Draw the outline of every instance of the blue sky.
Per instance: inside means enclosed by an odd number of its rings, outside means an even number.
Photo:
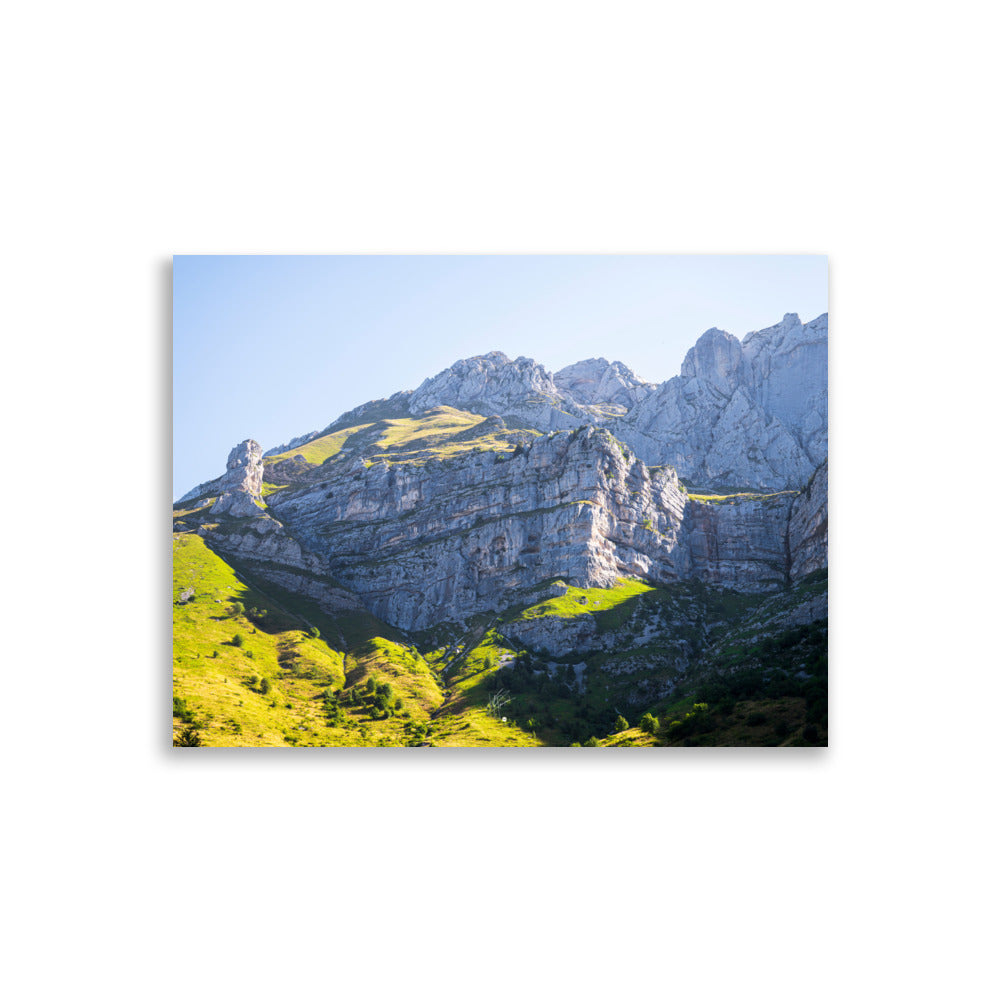
[[[714,325],[738,336],[779,322],[785,312],[798,312],[804,323],[827,310],[827,260],[825,256],[591,255],[543,256],[245,256],[174,256],[173,348],[174,352],[174,497],[223,472],[228,451],[241,440],[254,437],[266,449],[323,426],[358,404],[410,388],[459,359],[495,350],[532,357],[552,371],[591,356],[621,361],[648,380],[659,382],[678,374],[685,353],[701,333]]]

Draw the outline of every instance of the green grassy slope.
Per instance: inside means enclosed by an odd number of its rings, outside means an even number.
[[[442,406],[415,417],[390,417],[350,426],[339,427],[310,442],[266,459],[265,467],[297,457],[305,459],[306,467],[315,467],[330,461],[354,458],[363,452],[367,461],[384,460],[391,464],[401,462],[420,464],[432,459],[444,460],[466,452],[479,450],[510,451],[527,438],[539,435],[538,431],[509,429],[485,417],[450,407]]]
[[[174,536],[174,744],[192,743],[204,746],[277,746],[538,745],[538,741],[513,725],[506,725],[474,706],[459,718],[451,710],[436,718],[448,696],[441,676],[398,631],[363,612],[327,614],[309,600],[262,581],[255,583],[209,549],[199,535],[180,532]],[[181,600],[189,589],[195,592],[191,599]]]
[[[183,528],[174,534],[174,646],[175,742],[209,746],[597,746],[825,745],[827,738],[826,621],[790,627],[796,608],[826,592],[825,570],[778,594],[746,595],[690,584],[656,588],[625,578],[609,589],[570,588],[553,597],[550,583],[536,588],[536,601],[501,614],[406,635],[363,611],[328,613],[309,600],[255,577],[251,568],[215,555],[200,536]],[[578,622],[591,616],[600,649],[530,649],[502,632],[507,626]]]

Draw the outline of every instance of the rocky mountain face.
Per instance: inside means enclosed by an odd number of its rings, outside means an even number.
[[[826,565],[826,316],[804,326],[791,314],[779,324],[739,339],[717,329],[706,331],[688,353],[679,376],[656,387],[619,363],[593,358],[551,374],[529,358],[509,359],[499,351],[459,362],[408,392],[360,406],[326,427],[266,453],[252,440],[232,450],[224,475],[187,493],[180,503],[201,505],[194,516],[210,544],[292,591],[308,594],[329,608],[360,607],[407,631],[513,607],[554,577],[581,588],[611,587],[623,576],[658,584],[697,583],[751,593],[778,592]],[[414,427],[438,428],[443,407],[465,419],[461,433],[429,432],[403,455],[393,442]],[[296,448],[342,432],[324,460],[308,461]],[[734,492],[712,497],[686,491],[679,477]],[[736,495],[733,487],[758,491],[757,495]],[[529,429],[512,438],[508,425]]]
[[[544,430],[573,429],[583,423],[606,425],[649,465],[672,465],[684,480],[707,489],[776,490],[801,487],[827,455],[827,315],[803,325],[796,314],[786,314],[779,325],[746,334],[742,342],[731,334],[714,328],[703,333],[684,360],[680,375],[659,385],[643,381],[622,363],[590,358],[551,374],[534,361],[522,357],[512,361],[499,351],[464,360],[423,382],[407,401],[410,414],[444,405],[505,418],[508,423]]]
[[[210,509],[210,518],[229,515],[223,529],[211,531],[212,544],[286,587],[340,607],[346,589],[377,617],[406,630],[424,629],[444,620],[460,621],[482,612],[497,612],[518,602],[542,582],[558,576],[579,587],[609,587],[624,575],[662,584],[694,580],[745,591],[777,590],[825,562],[825,511],[819,511],[820,485],[814,484],[815,499],[801,505],[794,493],[719,503],[694,501],[684,493],[672,468],[649,468],[604,429],[587,427],[573,433],[549,434],[513,454],[485,452],[421,464],[358,463],[269,496],[269,514],[252,504],[238,506],[227,492]]]
[[[567,395],[561,393],[550,373],[531,359],[520,357],[513,361],[501,352],[495,351],[488,354],[463,360],[422,383],[409,399],[409,412],[415,415],[440,406],[448,406],[475,413],[500,416],[527,426],[543,430],[562,428],[570,429],[592,421],[593,415]]]
[[[620,362],[608,362],[604,357],[575,363],[555,373],[552,380],[560,393],[580,405],[614,409],[623,413],[653,392],[657,386],[641,379],[630,369]]]
[[[777,326],[747,334],[741,343],[735,336],[714,328],[703,334],[686,356],[680,375],[666,382],[628,411],[612,429],[649,464],[673,464],[682,478],[714,488],[785,489],[801,487],[827,455],[827,318],[825,314],[804,326],[796,314],[787,314]]]

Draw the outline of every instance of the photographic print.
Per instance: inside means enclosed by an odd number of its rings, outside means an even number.
[[[173,742],[176,747],[803,747],[827,745],[827,563],[828,341],[826,257],[809,255],[291,256],[175,256],[174,262]]]

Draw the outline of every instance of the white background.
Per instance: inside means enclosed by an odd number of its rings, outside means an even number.
[[[6,13],[3,40],[5,556],[5,940],[12,997],[603,997],[616,993],[711,997],[981,997],[996,987],[987,951],[995,946],[995,522],[996,248],[995,58],[981,4],[797,3],[215,4],[39,3]],[[596,753],[173,752],[168,748],[170,355],[169,256],[194,251],[828,252],[831,264],[833,746],[827,751]]]

